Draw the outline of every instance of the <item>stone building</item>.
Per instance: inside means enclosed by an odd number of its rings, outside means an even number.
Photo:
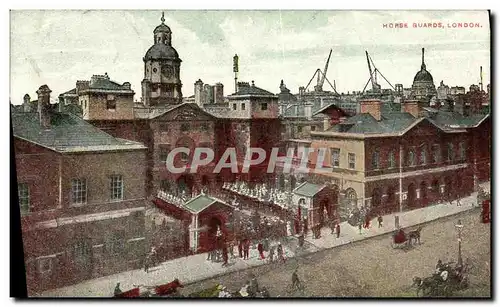
[[[411,96],[415,99],[420,100],[426,102],[430,102],[431,98],[437,95],[436,87],[435,87],[432,75],[429,71],[427,71],[426,65],[424,59],[424,48],[422,48],[422,58],[421,71],[417,72],[414,78],[411,90]]]
[[[326,172],[314,171],[310,176],[310,180],[322,183],[329,183],[338,187],[345,211],[354,206],[368,206],[376,213],[396,212],[426,206],[442,199],[450,200],[469,195],[480,181],[487,179],[489,172],[484,170],[489,167],[491,143],[491,120],[488,114],[466,117],[452,110],[447,111],[437,110],[427,107],[416,101],[407,101],[402,104],[401,112],[386,112],[378,100],[361,101],[361,113],[349,118],[325,131],[312,133],[311,148],[327,148],[324,167],[332,167],[333,171]],[[481,146],[475,139],[479,134],[483,135]],[[318,163],[314,154],[311,158],[311,165]]]
[[[182,103],[182,85],[180,75],[180,70],[181,60],[177,52],[172,45],[172,31],[164,22],[164,17],[162,14],[161,24],[155,28],[153,32],[154,36],[154,45],[150,47],[143,58],[144,66],[144,78],[142,82],[142,102],[146,107],[155,106],[159,107],[171,104],[178,104]]]
[[[45,85],[38,89],[38,111],[12,113],[12,120],[19,204],[21,211],[21,221],[27,282],[29,294],[47,289],[64,286],[84,280],[139,268],[145,251],[144,240],[144,211],[146,203],[145,185],[146,181],[146,148],[140,143],[115,138],[74,115],[57,112],[50,104],[50,89]]]

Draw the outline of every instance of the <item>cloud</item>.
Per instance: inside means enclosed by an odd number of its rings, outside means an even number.
[[[184,96],[192,95],[194,82],[200,78],[207,83],[222,82],[225,86],[225,94],[233,91],[232,57],[236,52],[240,57],[240,80],[248,81],[255,80],[257,86],[277,93],[281,78],[293,92],[297,92],[299,86],[305,86],[317,68],[323,68],[330,49],[334,49],[327,76],[331,81],[335,80],[340,91],[361,90],[368,77],[364,51],[368,50],[376,65],[392,83],[403,83],[405,87],[409,87],[420,64],[420,48],[425,47],[427,66],[437,82],[442,79],[449,85],[468,85],[475,82],[481,65],[488,79],[490,50],[488,15],[486,11],[449,12],[441,11],[384,11],[206,11],[172,11],[165,14],[166,22],[173,31],[172,41],[182,60],[181,75]],[[144,66],[142,58],[153,42],[153,30],[159,23],[159,11],[11,11],[11,96],[13,103],[21,103],[24,93],[36,98],[35,90],[42,84],[49,84],[54,96],[73,88],[77,80],[88,79],[94,74],[108,73],[117,82],[131,82],[136,94],[135,99],[139,100]],[[460,29],[447,28],[441,29],[418,28],[398,29],[383,28],[383,24],[392,22],[420,23],[435,22],[480,22],[484,28]]]

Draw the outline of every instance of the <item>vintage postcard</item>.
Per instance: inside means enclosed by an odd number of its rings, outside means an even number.
[[[492,121],[490,110],[490,15],[488,11],[224,11],[226,10],[12,10],[10,14],[10,107],[14,149],[11,212],[18,224],[12,224],[11,231],[20,234],[18,259],[23,259],[25,282],[28,297],[98,297],[231,298],[348,297],[401,298],[458,297],[491,298],[492,274],[490,204]]]

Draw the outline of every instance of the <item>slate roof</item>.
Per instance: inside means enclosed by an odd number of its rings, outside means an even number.
[[[216,198],[202,193],[190,200],[186,202],[182,207],[192,213],[196,214],[201,212],[206,209],[210,206],[215,203],[220,203],[225,205],[229,207],[233,207],[223,201]]]
[[[37,112],[13,113],[12,118],[13,132],[14,136],[53,150],[60,152],[76,152],[95,151],[118,150],[145,149],[146,147],[140,143],[116,138],[108,134],[88,123],[84,120],[72,114],[55,112],[51,112],[50,129],[46,130],[39,124],[39,116]]]
[[[326,187],[323,185],[319,185],[311,183],[305,182],[304,182],[292,191],[296,194],[308,197],[312,197],[314,196],[322,190],[322,189]]]
[[[92,78],[92,79],[89,84],[89,88],[92,89],[116,90],[124,91],[128,91],[132,92],[132,90],[128,88],[127,88],[122,85],[110,80],[107,78]]]
[[[277,96],[270,92],[254,85],[249,85],[248,83],[244,82],[239,82],[238,85],[238,90],[237,92],[230,95],[227,97],[244,96],[268,96],[277,97]]]
[[[70,90],[59,95],[59,96],[70,95],[74,95],[78,94],[76,92],[76,88],[74,88]]]

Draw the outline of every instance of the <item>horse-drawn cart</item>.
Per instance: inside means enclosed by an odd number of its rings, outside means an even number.
[[[405,233],[403,229],[401,229],[397,231],[392,235],[391,247],[394,248],[402,248],[407,247],[411,245],[411,241],[409,236]]]

